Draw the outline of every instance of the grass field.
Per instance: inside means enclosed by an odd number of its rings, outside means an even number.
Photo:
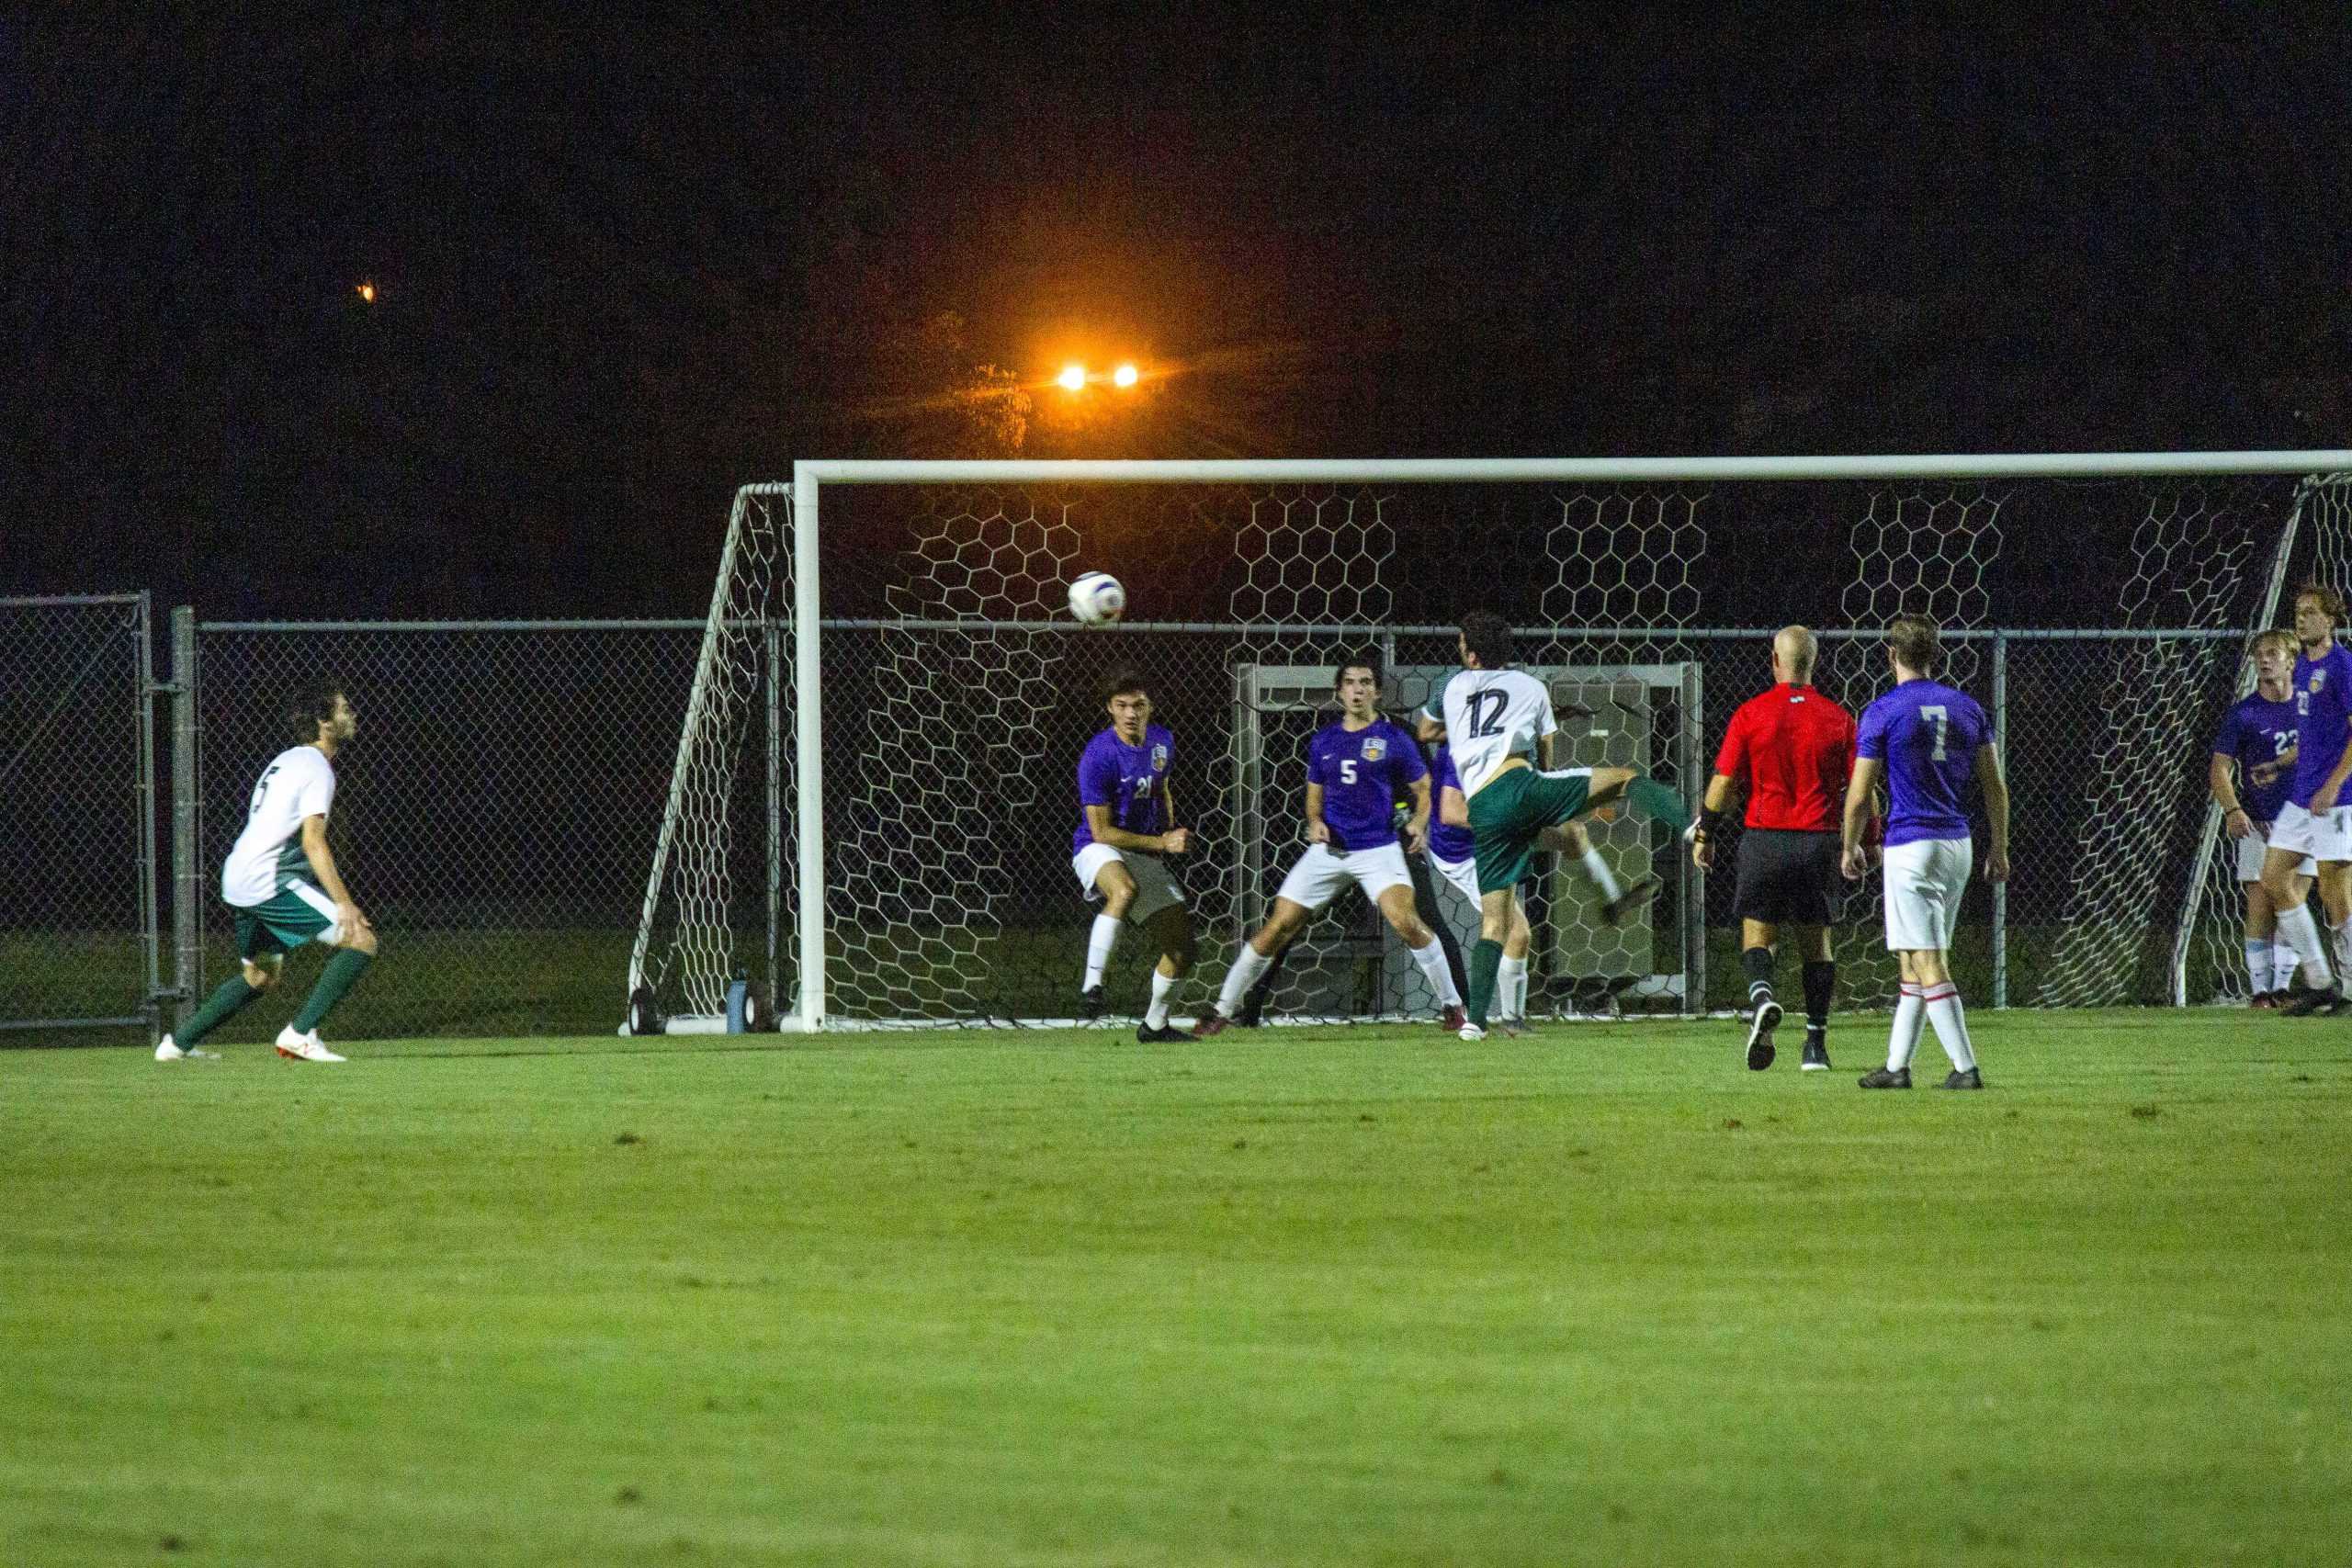
[[[1836,1074],[1745,1073],[1728,1023],[1565,1027],[1468,1047],[1430,1030],[1264,1031],[1170,1048],[1105,1033],[920,1035],[790,1040],[354,1042],[346,1067],[292,1067],[241,1044],[222,1062],[162,1067],[127,1049],[0,1052],[0,1563],[2073,1563],[2344,1562],[2352,1535],[2352,1028],[2238,1013],[1978,1014],[1988,1093],[1862,1094],[1884,1024],[1858,1018],[1835,1038]]]

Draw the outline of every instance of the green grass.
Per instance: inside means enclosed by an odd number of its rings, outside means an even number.
[[[296,1068],[239,1045],[224,1062],[163,1067],[121,1049],[0,1053],[0,1562],[284,1563],[2111,1563],[2339,1561],[2352,1532],[2352,1228],[2345,1224],[2352,1039],[2341,1023],[2205,1013],[1981,1014],[1987,1094],[1861,1094],[1883,1024],[1841,1024],[1834,1075],[1746,1074],[1731,1024],[1582,1026],[1467,1047],[1428,1030],[1265,1031],[1170,1048],[1100,1032],[785,1040],[355,1043],[347,1067]]]

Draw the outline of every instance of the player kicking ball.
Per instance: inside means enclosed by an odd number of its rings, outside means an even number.
[[[1102,694],[1111,725],[1090,739],[1077,765],[1079,815],[1073,840],[1072,868],[1088,899],[1105,906],[1092,922],[1079,1004],[1081,1019],[1099,1019],[1104,1010],[1102,978],[1124,924],[1144,928],[1160,946],[1148,1008],[1136,1038],[1147,1044],[1190,1038],[1169,1023],[1170,997],[1194,963],[1195,943],[1185,897],[1162,857],[1184,853],[1190,849],[1190,829],[1176,826],[1169,776],[1175,752],[1172,734],[1151,721],[1152,703],[1142,675],[1122,669],[1106,678]]]
[[[1240,946],[1227,975],[1216,1011],[1199,1021],[1194,1036],[1208,1039],[1230,1026],[1253,986],[1315,914],[1351,884],[1361,888],[1403,942],[1444,1010],[1443,1026],[1458,1030],[1464,1021],[1463,1003],[1436,936],[1419,919],[1405,855],[1423,852],[1430,807],[1429,773],[1413,737],[1376,711],[1380,675],[1376,660],[1362,656],[1345,660],[1336,669],[1334,688],[1342,716],[1311,739],[1305,807],[1309,845],[1285,877],[1267,923]],[[1401,795],[1412,803],[1402,842],[1394,825],[1394,805]]]
[[[295,694],[288,708],[289,749],[277,754],[259,778],[249,798],[248,819],[224,863],[220,890],[235,919],[242,973],[219,987],[175,1034],[165,1033],[153,1053],[158,1063],[212,1058],[217,1054],[198,1048],[200,1040],[279,982],[285,953],[314,941],[336,949],[297,1018],[277,1037],[276,1053],[288,1060],[328,1064],[345,1061],[321,1043],[317,1027],[366,971],[379,950],[375,931],[345,886],[326,837],[326,822],[336,787],[333,759],[356,734],[356,715],[338,682],[320,679]]]
[[[1449,679],[1442,694],[1443,721],[1465,801],[1474,840],[1482,931],[1470,960],[1468,1018],[1459,1033],[1464,1041],[1483,1040],[1510,932],[1514,889],[1532,873],[1538,854],[1555,852],[1580,852],[1580,838],[1569,829],[1577,818],[1625,798],[1647,817],[1682,831],[1692,820],[1681,799],[1668,787],[1626,769],[1614,767],[1543,771],[1536,760],[1549,763],[1558,728],[1545,684],[1510,665],[1514,641],[1508,623],[1493,612],[1478,611],[1464,617],[1457,642],[1464,669]]]

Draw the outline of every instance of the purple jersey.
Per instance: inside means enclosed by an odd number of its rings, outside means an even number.
[[[1470,828],[1444,825],[1440,817],[1442,791],[1449,786],[1460,792],[1461,784],[1448,745],[1438,745],[1430,771],[1432,803],[1429,833],[1429,852],[1442,861],[1455,863],[1475,859],[1475,837]]]
[[[2343,757],[2348,738],[2352,738],[2352,651],[2334,645],[2316,661],[2299,654],[2294,668],[2292,689],[2298,735],[2298,759],[2288,799],[2308,809],[2313,796]],[[2352,804],[2339,798],[2337,805]]]
[[[2233,757],[2237,764],[2238,796],[2243,807],[2256,822],[2273,823],[2287,796],[2290,782],[2284,772],[2266,784],[2254,783],[2250,773],[2256,766],[2270,762],[2297,746],[2298,721],[2293,700],[2269,701],[2256,692],[2239,700],[2226,715],[2213,746],[2214,754]]]
[[[1883,761],[1890,801],[1884,842],[1889,847],[1917,840],[1967,839],[1971,831],[1963,802],[1979,749],[1990,739],[1989,724],[1980,705],[1964,693],[1929,679],[1905,682],[1869,705],[1861,719],[1857,746],[1857,756]]]
[[[1161,814],[1162,793],[1172,757],[1172,736],[1167,728],[1155,724],[1147,726],[1142,745],[1129,746],[1120,740],[1114,728],[1106,728],[1091,739],[1081,754],[1077,770],[1079,809],[1073,842],[1073,856],[1095,842],[1085,808],[1092,804],[1110,807],[1110,825],[1138,835],[1156,835],[1168,829]]]
[[[1343,721],[1325,727],[1309,740],[1308,782],[1324,786],[1322,815],[1336,850],[1351,852],[1380,847],[1397,841],[1393,820],[1396,803],[1407,795],[1407,786],[1429,775],[1417,742],[1403,729],[1385,717],[1374,719],[1363,729],[1350,730]]]

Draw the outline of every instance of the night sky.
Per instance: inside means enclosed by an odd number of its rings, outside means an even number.
[[[1952,23],[1939,6],[1833,28],[1495,4],[1300,20],[1240,7],[856,10],[852,21],[779,8],[765,24],[680,8],[661,28],[492,27],[398,5],[352,9],[326,26],[0,21],[0,321],[12,370],[0,392],[0,593],[148,589],[212,617],[684,615],[702,609],[729,494],[802,457],[1011,455],[941,402],[986,365],[1040,381],[1073,353],[1170,371],[1114,417],[1075,419],[1044,389],[1022,434],[1020,456],[1551,456],[2343,446],[2352,442],[2352,31],[2341,6],[2069,12],[2043,28]]]

